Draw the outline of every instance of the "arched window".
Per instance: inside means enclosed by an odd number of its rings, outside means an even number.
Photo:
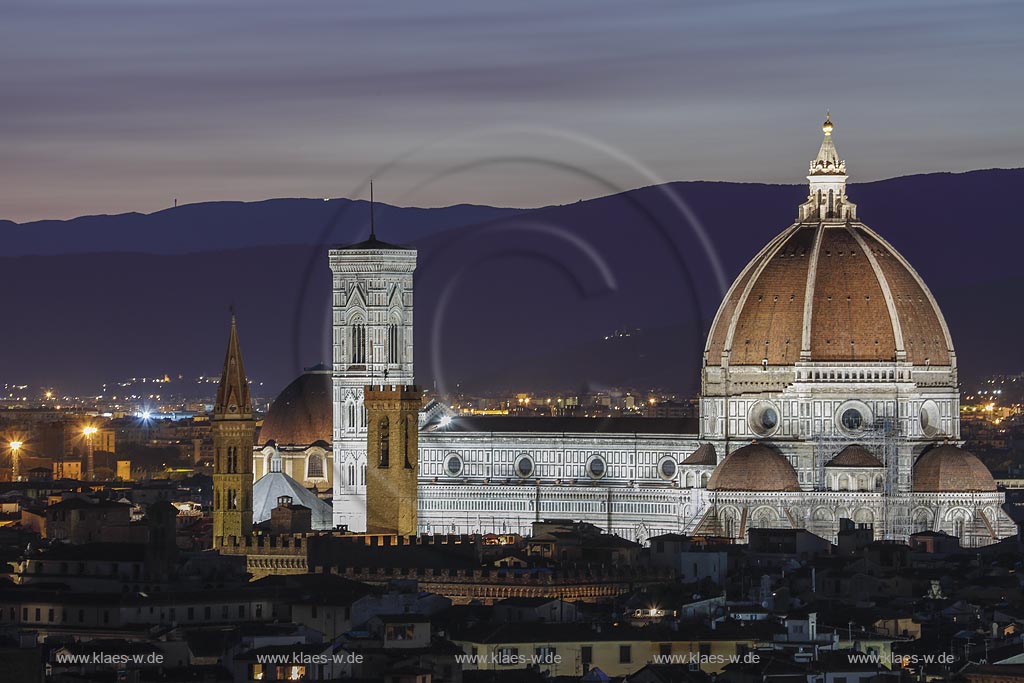
[[[410,416],[404,421],[404,467],[411,470],[413,467],[410,457],[412,450],[412,438],[413,432],[418,426],[416,421],[418,417]]]
[[[390,437],[389,432],[390,426],[388,417],[383,417],[379,424],[379,467],[384,468],[389,467],[389,461]]]
[[[366,364],[366,327],[361,317],[354,317],[350,327],[350,363],[357,365]]]
[[[313,453],[309,456],[307,462],[307,478],[323,478],[324,474],[323,458],[321,455]]]
[[[952,529],[952,534],[963,541],[965,529],[965,521],[962,517],[958,516],[953,520]]]
[[[387,329],[387,363],[392,364],[397,364],[401,363],[400,332],[398,322],[393,319]]]
[[[352,401],[347,402],[347,416],[346,427],[349,431],[353,431],[357,429],[357,421],[356,404]]]

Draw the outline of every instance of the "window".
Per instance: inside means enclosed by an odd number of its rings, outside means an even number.
[[[366,363],[366,327],[363,323],[361,318],[355,317],[350,329],[350,364],[361,365]]]
[[[390,429],[389,418],[383,417],[379,424],[379,468],[385,468],[389,467],[389,449],[390,445],[389,441],[390,437],[389,433]]]
[[[603,458],[598,455],[594,455],[587,464],[587,471],[589,476],[594,479],[600,479],[606,474],[606,464]]]
[[[414,466],[410,460],[410,454],[415,450],[412,441],[412,437],[418,427],[418,416],[409,416],[404,422],[404,441],[403,445],[404,455],[404,467],[411,470]]]
[[[861,429],[864,421],[863,416],[860,411],[855,408],[850,408],[843,412],[841,419],[843,427],[850,431],[857,431]]]
[[[347,418],[348,416],[346,427],[349,431],[353,431],[357,429],[356,405],[351,400],[347,405]]]
[[[401,361],[399,337],[399,326],[394,321],[387,327],[387,362],[390,364],[399,364]]]
[[[450,453],[446,460],[446,472],[451,476],[456,476],[461,473],[463,466],[463,462],[460,456],[454,453]]]
[[[662,460],[659,466],[660,475],[665,479],[670,480],[675,477],[677,470],[677,464],[673,458],[669,457]]]
[[[519,663],[518,648],[510,647],[502,647],[497,650],[497,663],[501,665],[510,666],[515,665]]]
[[[619,663],[631,663],[631,645],[619,645]]]
[[[543,664],[551,664],[556,663],[556,659],[557,655],[556,648],[548,646],[535,648],[536,663]]]
[[[517,475],[523,478],[527,478],[533,474],[535,466],[531,457],[526,454],[521,454],[516,465],[516,471]]]
[[[588,669],[593,660],[593,647],[589,645],[584,645],[586,646],[581,646],[581,661],[584,669]]]
[[[670,657],[672,653],[672,643],[660,643],[659,646],[659,655],[663,658]]]
[[[324,462],[322,456],[314,453],[310,455],[307,461],[307,478],[320,478],[324,477]]]

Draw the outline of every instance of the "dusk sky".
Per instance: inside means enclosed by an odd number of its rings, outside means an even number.
[[[832,110],[838,146],[855,182],[907,174],[1023,165],[1021,122],[1024,4],[1017,2],[594,2],[399,2],[17,1],[7,0],[0,11],[0,218],[22,221],[95,213],[152,212],[178,202],[352,195],[369,176],[377,177],[380,197],[391,203],[436,206],[463,202],[525,207],[568,202],[663,180],[726,180],[799,184],[817,147],[825,109]]]

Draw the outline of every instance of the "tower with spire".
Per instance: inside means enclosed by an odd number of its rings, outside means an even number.
[[[856,205],[846,198],[846,184],[847,178],[845,161],[840,159],[832,137],[834,126],[831,120],[829,112],[822,126],[823,140],[817,155],[810,163],[808,179],[809,183],[809,197],[799,208],[799,218],[800,222],[825,221],[845,222],[856,220]]]
[[[413,385],[413,282],[417,253],[415,249],[386,242],[376,236],[372,183],[369,210],[369,235],[367,240],[329,250],[329,262],[332,273],[332,399],[333,407],[334,525],[346,525],[352,531],[365,531],[367,523],[367,450],[368,418],[364,400],[366,385]]]
[[[252,453],[256,426],[252,402],[239,344],[236,320],[232,313],[228,346],[216,399],[212,424],[214,448],[213,501],[213,535],[215,547],[231,537],[241,538],[251,533],[253,518],[253,484]]]

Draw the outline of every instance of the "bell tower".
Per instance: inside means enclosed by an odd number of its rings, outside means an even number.
[[[370,238],[358,243],[329,249],[329,262],[332,273],[332,371],[334,498],[334,526],[345,525],[350,531],[361,532],[367,530],[367,482],[370,465],[367,456],[368,419],[363,387],[374,384],[412,385],[414,381],[413,364],[413,278],[417,255],[416,249],[387,243],[377,238],[374,225],[371,185]]]
[[[239,344],[235,318],[232,314],[228,346],[212,419],[212,432],[214,444],[213,503],[213,535],[215,548],[226,537],[242,537],[251,534],[253,518],[253,485],[252,454],[255,432],[253,408]]]
[[[371,385],[363,388],[368,421],[367,444],[366,525],[367,533],[413,535],[417,533],[418,469],[418,419],[422,395],[420,388],[412,385]]]

